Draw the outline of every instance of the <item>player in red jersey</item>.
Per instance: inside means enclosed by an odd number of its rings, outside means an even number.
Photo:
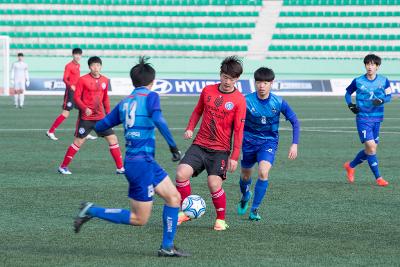
[[[185,140],[193,138],[193,132],[200,118],[203,117],[200,128],[195,139],[178,166],[176,176],[176,186],[181,195],[182,201],[191,194],[190,177],[196,176],[206,169],[208,176],[208,185],[217,215],[217,219],[214,226],[214,230],[225,230],[229,227],[225,221],[226,197],[222,184],[226,177],[226,171],[234,172],[237,167],[240,150],[242,145],[244,122],[246,114],[246,102],[244,97],[234,86],[238,80],[243,71],[241,61],[236,56],[228,57],[221,63],[220,76],[221,83],[213,85],[206,86],[201,93],[198,103],[191,116],[184,135]],[[190,219],[181,211],[178,220],[179,224]],[[233,149],[231,154],[231,144],[232,136],[234,136]]]
[[[88,134],[95,129],[96,122],[104,118],[110,111],[110,105],[108,96],[109,80],[108,78],[100,74],[102,63],[101,59],[97,56],[89,58],[88,62],[90,73],[80,77],[77,83],[74,98],[75,103],[80,112],[77,122],[75,136],[73,143],[69,147],[63,161],[58,170],[62,174],[71,174],[68,168],[68,166],[77,152],[84,143]],[[121,153],[119,146],[117,137],[112,129],[109,129],[102,132],[96,132],[98,136],[104,137],[109,144],[110,152],[117,166],[117,174],[123,174],[124,171]]]
[[[66,88],[64,96],[63,107],[62,105],[63,110],[61,114],[55,120],[50,128],[46,133],[47,137],[48,137],[52,140],[59,140],[55,135],[55,131],[69,116],[71,110],[75,107],[73,97],[76,89],[76,85],[80,76],[80,66],[79,62],[82,56],[82,48],[74,48],[72,51],[73,60],[66,65],[64,72],[63,80],[66,85]],[[88,134],[87,139],[96,139],[97,137],[92,136]]]

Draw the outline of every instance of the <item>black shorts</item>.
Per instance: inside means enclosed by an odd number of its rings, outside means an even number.
[[[188,164],[193,168],[194,172],[193,177],[198,175],[205,169],[206,169],[208,176],[215,175],[220,176],[224,181],[226,178],[226,174],[229,155],[229,152],[225,151],[218,151],[209,149],[196,145],[192,144],[186,152],[183,158],[180,162],[180,164]]]
[[[97,120],[83,120],[79,118],[78,119],[76,126],[75,137],[81,138],[85,138],[92,130],[95,130],[95,127]],[[103,137],[115,134],[113,130],[114,129],[108,129],[102,132],[96,132],[96,133],[99,137]]]
[[[62,106],[63,110],[71,111],[75,107],[74,98],[74,91],[70,90],[72,89],[67,88],[64,95],[64,99],[63,104]]]

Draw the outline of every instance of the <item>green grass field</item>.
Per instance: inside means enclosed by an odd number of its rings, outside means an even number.
[[[60,111],[61,97],[49,97],[27,96],[24,110],[15,110],[11,98],[0,98],[1,121],[0,130],[0,266],[288,266],[367,265],[394,266],[400,263],[400,189],[398,164],[399,156],[400,119],[398,115],[398,99],[387,105],[386,118],[381,130],[381,143],[378,150],[381,172],[391,184],[386,188],[377,187],[366,163],[357,168],[355,185],[347,184],[342,163],[351,159],[361,148],[355,128],[354,118],[345,105],[342,97],[296,97],[286,98],[298,115],[302,123],[302,129],[298,160],[287,161],[287,153],[291,139],[290,123],[281,122],[281,142],[275,165],[270,175],[270,187],[260,210],[263,220],[259,222],[251,222],[236,214],[236,204],[239,199],[238,171],[229,175],[224,187],[227,194],[227,221],[231,228],[224,232],[215,232],[212,228],[215,216],[204,174],[192,180],[192,192],[204,197],[209,208],[201,219],[182,225],[178,230],[176,244],[194,255],[189,259],[162,259],[155,257],[162,235],[161,212],[163,202],[159,199],[155,199],[153,215],[146,227],[131,227],[94,220],[85,225],[79,235],[73,234],[72,223],[80,202],[85,199],[107,207],[128,208],[127,185],[124,177],[115,175],[115,167],[104,140],[87,141],[70,166],[73,176],[61,176],[56,171],[68,146],[72,141],[75,121],[77,114],[76,110],[56,133],[60,140],[56,142],[48,140],[44,133]],[[163,110],[181,150],[185,151],[191,143],[182,139],[183,129],[198,98],[190,97],[163,97],[162,103]],[[157,159],[173,178],[176,165],[170,161],[170,155],[165,141],[158,135]],[[119,127],[117,133],[122,144],[122,131]],[[120,97],[112,97],[112,104],[116,104]]]

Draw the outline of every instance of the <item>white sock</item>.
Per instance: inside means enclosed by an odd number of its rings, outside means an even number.
[[[22,94],[24,93],[20,94],[20,105],[21,107],[24,106],[24,94]]]
[[[14,96],[14,102],[15,106],[19,107],[18,106],[19,102],[19,98],[17,93],[15,93]]]

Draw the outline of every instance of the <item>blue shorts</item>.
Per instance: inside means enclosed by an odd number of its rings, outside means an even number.
[[[129,190],[128,194],[129,198],[137,201],[141,201],[145,202],[153,200],[154,189],[161,181],[165,179],[168,175],[164,169],[154,160],[142,160],[140,161],[133,161],[125,162],[125,176],[128,181],[129,185]]]
[[[275,156],[278,146],[279,145],[275,142],[268,142],[264,144],[257,150],[250,152],[243,151],[242,154],[241,167],[247,169],[249,169],[253,167],[256,162],[258,163],[261,161],[268,161],[272,165],[274,164]]]
[[[367,141],[374,140],[378,145],[379,141],[380,122],[373,122],[357,121],[357,128],[359,136],[361,143],[365,143]]]

